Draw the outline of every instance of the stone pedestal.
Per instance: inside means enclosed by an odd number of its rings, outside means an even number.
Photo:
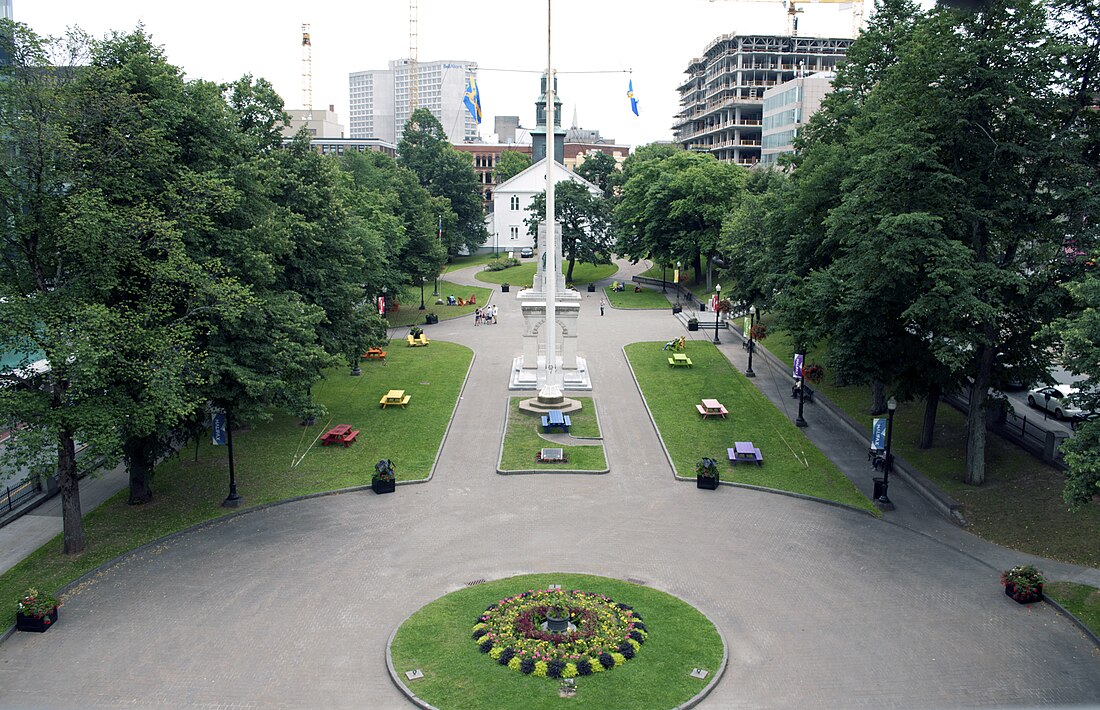
[[[536,274],[535,286],[516,295],[521,302],[521,309],[524,321],[523,354],[513,360],[510,389],[538,389],[544,384],[539,378],[545,379],[546,305],[546,294],[542,289],[542,279]],[[574,390],[592,390],[592,385],[585,360],[577,354],[577,323],[580,310],[581,294],[571,289],[561,289],[556,292],[554,301],[559,334],[557,351],[555,355],[556,371],[564,388]]]

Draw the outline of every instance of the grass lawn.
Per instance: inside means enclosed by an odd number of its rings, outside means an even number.
[[[468,347],[434,341],[429,347],[408,348],[396,343],[388,347],[387,362],[363,362],[361,377],[350,377],[346,368],[333,369],[314,389],[316,399],[327,407],[330,415],[313,427],[300,427],[296,418],[280,413],[249,431],[234,431],[234,456],[238,490],[248,507],[301,495],[369,484],[374,464],[383,457],[394,460],[398,480],[427,478],[473,357]],[[225,447],[213,447],[205,436],[199,447],[196,461],[194,445],[156,467],[153,502],[139,507],[126,505],[126,489],[84,516],[87,550],[77,557],[64,556],[59,535],[0,577],[0,599],[13,600],[29,586],[54,591],[102,563],[138,546],[190,526],[225,515],[229,510],[219,506],[228,493],[228,462]],[[336,423],[348,423],[362,432],[349,449],[342,446],[321,447],[317,438]],[[380,408],[377,401],[390,388],[404,389],[413,396],[407,408]],[[398,442],[416,442],[403,450]]]
[[[413,668],[423,669],[425,677],[407,684],[416,695],[436,707],[487,710],[522,708],[529,710],[576,708],[631,710],[675,707],[691,698],[711,681],[723,658],[722,641],[712,623],[696,609],[677,598],[654,589],[609,578],[569,574],[522,575],[458,590],[423,607],[399,627],[391,646],[392,661],[399,676]],[[609,671],[576,678],[576,696],[565,701],[558,694],[558,680],[527,675],[500,665],[479,650],[469,631],[488,605],[520,591],[543,588],[555,582],[564,588],[606,594],[616,602],[631,605],[646,624],[649,636],[635,658]],[[689,674],[696,666],[712,672],[705,680],[693,679]]]
[[[1048,582],[1044,587],[1044,594],[1054,599],[1088,627],[1095,635],[1100,636],[1100,589],[1086,585],[1068,582]]]
[[[998,435],[990,433],[987,438],[986,483],[978,488],[964,483],[966,439],[964,414],[943,403],[939,407],[932,449],[917,449],[922,422],[924,402],[901,402],[894,418],[892,450],[926,475],[963,506],[962,514],[971,523],[970,530],[983,538],[1017,550],[1072,563],[1100,568],[1100,505],[1088,505],[1076,513],[1070,512],[1061,497],[1065,476],[1060,470],[1044,463]],[[825,380],[815,387],[861,424],[869,436],[872,418],[868,413],[871,398],[869,386],[835,386],[827,369]],[[773,328],[763,346],[789,365],[792,361],[791,344],[785,333]],[[825,351],[824,347],[807,354],[806,362],[824,362]],[[806,417],[812,416],[813,408],[810,404]]]
[[[460,256],[452,257],[446,267],[444,273],[476,265],[482,265],[506,255],[506,252],[496,253],[487,252],[464,256]]]
[[[527,397],[510,397],[509,412],[500,469],[506,471],[554,470],[602,470],[608,467],[603,446],[561,446],[568,457],[568,463],[535,463],[535,454],[543,447],[557,447],[556,443],[538,436],[541,426],[539,418],[521,411],[518,404]],[[569,415],[572,423],[571,432],[577,437],[600,437],[600,433],[592,397],[576,397],[583,405],[582,410]]]
[[[641,291],[635,292],[631,284],[627,284],[626,288],[620,292],[614,292],[609,285],[603,289],[604,296],[610,305],[616,308],[627,309],[650,309],[663,310],[671,308],[671,304],[665,293],[659,289],[647,288],[643,287]]]
[[[839,502],[878,513],[871,502],[779,411],[709,342],[688,341],[686,353],[693,361],[693,368],[669,367],[661,342],[641,342],[627,346],[626,353],[678,475],[693,477],[696,462],[706,455],[719,461],[722,479],[798,493]],[[751,441],[760,448],[764,457],[763,466],[730,464],[726,452],[737,441]],[[729,411],[728,419],[713,418],[702,419],[693,407],[704,398],[718,399]]]
[[[431,296],[435,283],[425,284],[425,311],[419,310],[420,298],[420,286],[410,287],[401,296],[399,311],[388,311],[386,318],[391,327],[410,326],[416,324],[425,324],[424,316],[428,313],[435,313],[442,320],[452,319],[472,313],[487,302],[493,289],[461,285],[446,281],[440,281],[440,297]],[[442,298],[445,303],[447,295],[453,295],[457,298],[467,299],[472,294],[476,294],[477,303],[472,305],[458,306],[436,305],[437,298]]]
[[[498,271],[482,270],[474,274],[477,280],[498,285],[506,282],[517,287],[532,285],[536,267],[535,260],[524,263]],[[571,283],[576,286],[583,285],[608,278],[617,272],[618,268],[613,264],[597,265],[577,263],[574,269],[574,277]]]

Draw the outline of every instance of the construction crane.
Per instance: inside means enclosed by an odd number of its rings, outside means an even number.
[[[418,13],[417,0],[409,0],[409,38],[410,46],[408,67],[409,75],[409,112],[410,120],[418,105],[418,58],[417,17]]]
[[[788,34],[795,37],[798,32],[798,14],[804,12],[800,6],[808,2],[815,3],[826,3],[848,5],[852,7],[852,25],[853,37],[858,36],[862,24],[863,14],[863,0],[729,0],[737,2],[755,2],[782,3],[787,9],[786,13],[788,17]],[[709,0],[714,3],[719,0]]]
[[[312,93],[312,70],[311,49],[310,26],[307,22],[302,24],[302,48],[303,52],[302,59],[302,80],[303,98],[305,113],[305,118],[308,122],[313,120],[312,109],[313,98]]]

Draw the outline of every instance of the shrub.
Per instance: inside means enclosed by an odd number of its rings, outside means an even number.
[[[500,665],[510,665],[511,660],[516,656],[516,652],[514,648],[508,647],[510,648],[505,648],[497,659]]]
[[[538,661],[534,664],[534,668],[533,675],[540,677],[546,677],[548,672],[548,665],[546,661]]]
[[[605,669],[609,669],[613,668],[616,664],[612,654],[608,653],[601,653],[598,658],[600,665]]]
[[[488,630],[482,626],[481,628],[475,628],[474,633],[473,631],[472,638],[475,640],[479,639],[483,636],[488,633]]]
[[[531,674],[535,670],[536,664],[535,660],[531,658],[525,658],[519,661],[519,669],[522,673],[527,674]]]
[[[513,656],[509,661],[507,665],[511,670],[516,671],[522,671],[523,665],[522,667],[523,661],[519,657]],[[531,668],[532,670],[535,663],[531,662]]]
[[[565,662],[559,659],[553,659],[547,665],[546,676],[553,678],[561,678],[565,666]]]
[[[627,660],[632,659],[635,655],[635,649],[629,642],[625,641],[618,646],[618,650]]]
[[[560,676],[563,678],[572,678],[578,676],[578,669],[577,665],[571,662],[565,663],[565,665]]]
[[[487,639],[479,644],[479,650],[483,653],[488,653],[492,650],[493,646],[493,641]]]
[[[576,663],[576,671],[579,676],[587,676],[593,674],[593,668],[590,659],[582,659]]]
[[[621,653],[614,652],[610,654],[613,660],[615,666],[620,666],[624,664],[627,660],[625,656]]]

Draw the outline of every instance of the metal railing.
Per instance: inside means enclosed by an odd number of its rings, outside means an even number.
[[[1062,459],[1061,443],[1070,436],[1063,431],[1046,428],[1040,419],[1020,415],[1006,407],[1004,410],[992,416],[988,423],[988,428],[1041,459],[1064,470],[1067,468]],[[964,389],[954,394],[944,396],[943,401],[966,415],[969,409],[969,392]]]
[[[30,498],[38,494],[40,489],[28,480],[20,483],[14,486],[6,486],[1,500],[0,498],[0,514],[5,514],[10,512]]]

